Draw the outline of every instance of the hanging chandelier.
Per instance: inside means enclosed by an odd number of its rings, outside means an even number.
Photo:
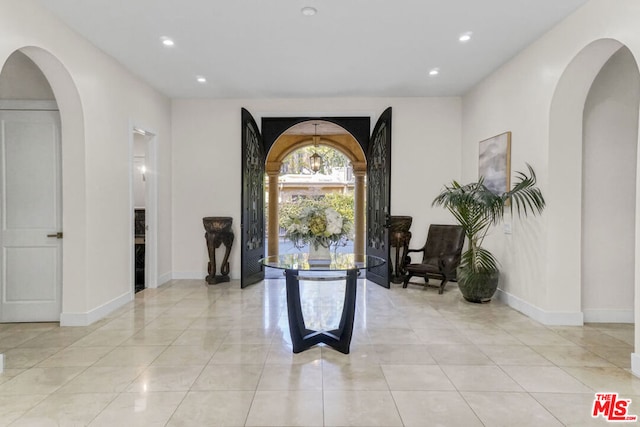
[[[310,169],[315,173],[316,173],[321,169],[322,165],[322,157],[318,153],[314,151],[313,155],[310,156],[309,161],[310,165]],[[314,124],[315,130],[314,129],[313,141],[316,151],[318,147],[319,136],[317,134],[317,124]]]

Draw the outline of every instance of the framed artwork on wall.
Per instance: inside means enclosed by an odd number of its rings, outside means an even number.
[[[509,131],[484,140],[479,142],[479,177],[484,177],[484,183],[486,187],[496,194],[501,194],[507,191],[510,187],[510,170],[511,132]]]

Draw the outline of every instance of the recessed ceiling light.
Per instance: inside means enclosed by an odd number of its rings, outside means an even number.
[[[175,43],[171,38],[167,37],[161,37],[162,44],[165,46],[170,47],[175,45]]]
[[[430,76],[435,76],[439,74],[439,68],[434,68],[430,70],[429,73]]]
[[[306,16],[312,16],[316,14],[317,13],[317,9],[316,8],[307,6],[308,7],[304,7],[301,9],[301,13]]]
[[[464,32],[466,33],[462,33],[459,37],[459,41],[465,43],[463,42],[467,42],[471,39],[472,35],[472,32]]]
[[[207,81],[207,79],[203,76],[197,76],[196,78],[197,82],[202,83],[206,83]]]

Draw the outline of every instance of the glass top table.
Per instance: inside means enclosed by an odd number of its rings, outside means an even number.
[[[305,271],[343,271],[355,269],[358,270],[369,268],[377,267],[385,263],[385,259],[374,256],[368,256],[364,254],[344,253],[331,253],[329,260],[321,260],[309,259],[309,253],[298,253],[282,254],[265,257],[261,259],[261,263],[266,266],[278,269]]]
[[[299,353],[320,343],[324,343],[345,354],[349,354],[354,321],[356,300],[357,280],[361,270],[378,267],[386,263],[383,258],[361,254],[345,253],[332,253],[330,259],[326,260],[309,259],[308,253],[294,253],[276,255],[263,258],[260,262],[265,266],[284,270],[286,279],[287,305],[290,333],[294,353]],[[338,329],[327,331],[316,331],[306,328],[301,306],[300,293],[300,281],[344,280],[345,280],[345,292],[341,318]]]

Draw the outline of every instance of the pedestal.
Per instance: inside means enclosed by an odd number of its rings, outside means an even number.
[[[395,249],[395,261],[391,267],[391,281],[394,283],[402,283],[405,273],[404,268],[409,244],[411,237],[411,233],[409,230],[412,223],[412,216],[391,216],[390,219],[389,238],[391,247]]]
[[[300,277],[304,272],[293,269],[285,269],[286,284],[288,317],[293,350],[295,354],[310,348],[319,343],[324,343],[344,354],[349,354],[353,329],[356,301],[358,270],[354,269],[344,271],[344,276],[338,277],[333,276],[323,277],[314,276],[310,277]],[[318,331],[307,329],[303,316],[300,298],[300,280],[345,280],[345,295],[341,318],[338,329],[327,331]]]
[[[215,284],[230,281],[229,274],[230,269],[228,260],[234,239],[234,235],[232,229],[232,217],[204,217],[203,222],[205,230],[205,237],[209,256],[208,273],[206,280],[208,284]],[[225,245],[225,253],[220,268],[220,275],[216,275],[216,251],[221,245]]]

